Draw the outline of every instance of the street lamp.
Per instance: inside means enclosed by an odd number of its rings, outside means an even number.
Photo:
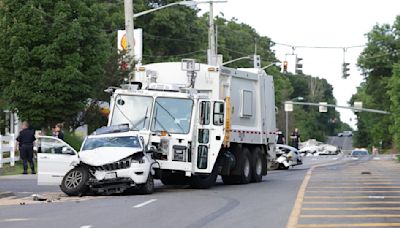
[[[285,126],[286,135],[285,138],[287,143],[288,141],[288,134],[289,129],[288,112],[294,111],[293,110],[293,105],[292,101],[300,101],[304,100],[304,98],[300,96],[295,98],[294,98],[288,101],[286,101],[284,102],[285,108]]]

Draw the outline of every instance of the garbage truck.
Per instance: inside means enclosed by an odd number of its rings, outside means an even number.
[[[267,169],[275,159],[275,96],[273,78],[260,68],[242,68],[238,69],[197,63],[192,59],[185,59],[179,62],[155,63],[136,67],[134,80],[118,87],[110,87],[105,91],[111,94],[108,127],[111,131],[106,131],[101,138],[116,134],[127,135],[136,139],[135,159],[127,152],[124,157],[117,157],[122,161],[133,159],[129,167],[121,165],[107,165],[117,162],[112,154],[119,150],[115,144],[107,149],[107,145],[91,147],[83,145],[80,153],[73,153],[76,158],[62,171],[68,174],[58,176],[57,180],[63,190],[68,190],[66,181],[74,177],[73,171],[85,172],[85,183],[81,185],[85,191],[91,188],[105,192],[120,192],[135,186],[150,188],[154,187],[153,179],[160,179],[164,185],[190,185],[195,188],[208,188],[214,185],[219,174],[225,184],[246,184],[250,182],[260,182],[267,173]],[[87,148],[95,150],[109,150],[106,158],[96,164],[88,163],[90,156],[96,156],[96,152],[87,154]],[[80,190],[72,189],[73,195],[77,195]],[[121,134],[121,129],[114,126],[126,126]],[[39,154],[39,180],[40,178],[40,152]],[[146,193],[151,193],[153,189],[147,189]],[[85,159],[79,158],[81,152]]]

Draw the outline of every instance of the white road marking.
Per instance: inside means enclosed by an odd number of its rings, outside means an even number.
[[[90,225],[86,225],[84,226],[79,227],[81,228],[92,228],[94,226]]]
[[[151,203],[157,201],[157,199],[151,199],[149,200],[144,202],[136,205],[132,207],[135,208],[139,208]]]
[[[386,197],[382,196],[368,196],[368,198],[373,199],[383,199]]]
[[[11,219],[7,219],[1,220],[4,222],[13,222],[26,221],[31,219],[28,218],[9,218]]]

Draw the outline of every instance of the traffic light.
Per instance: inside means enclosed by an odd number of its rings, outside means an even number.
[[[349,67],[349,63],[344,62],[342,65],[342,76],[345,80],[349,75],[350,77],[349,70],[350,70]]]
[[[287,73],[288,69],[288,61],[285,60],[283,63],[283,72],[286,73]]]
[[[297,74],[303,74],[302,70],[303,64],[301,63],[300,62],[304,59],[300,58],[296,58],[298,57],[296,56],[295,72]]]
[[[260,68],[261,66],[261,59],[260,55],[250,55],[249,58],[250,56],[250,61],[253,65],[254,68]]]

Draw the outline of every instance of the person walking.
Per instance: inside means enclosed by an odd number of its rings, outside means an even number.
[[[295,128],[294,133],[293,131],[290,137],[291,138],[291,142],[292,146],[296,148],[297,149],[299,149],[300,135],[298,128]]]
[[[17,140],[17,145],[19,149],[20,153],[20,156],[23,162],[23,174],[28,174],[27,169],[28,171],[28,162],[31,169],[31,174],[36,174],[33,159],[33,144],[36,139],[35,136],[35,132],[34,130],[29,128],[29,126],[28,122],[23,122],[22,125],[22,129],[19,134],[16,140]]]

